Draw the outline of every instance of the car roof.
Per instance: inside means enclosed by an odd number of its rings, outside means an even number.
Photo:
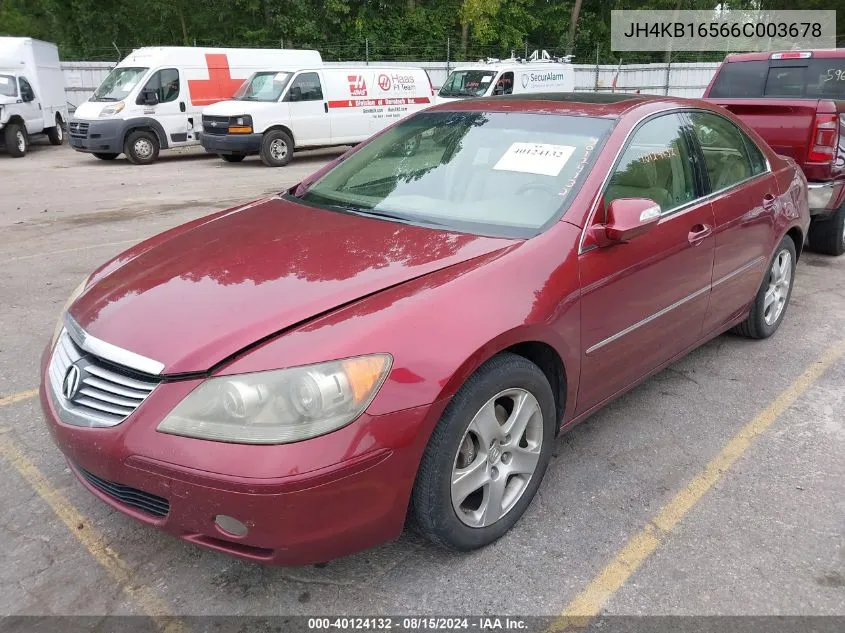
[[[800,51],[770,51],[762,52],[734,53],[730,54],[725,58],[724,62],[768,61],[774,53],[787,53],[810,52],[813,58],[845,58],[845,49],[839,49],[804,49]]]
[[[518,112],[617,118],[629,111],[644,105],[663,105],[667,107],[680,107],[699,106],[703,103],[699,100],[665,96],[621,93],[561,92],[556,93],[536,93],[467,99],[441,104],[433,107],[429,111],[463,110],[501,112]]]

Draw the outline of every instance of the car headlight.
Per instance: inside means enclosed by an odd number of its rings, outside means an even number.
[[[202,383],[171,411],[156,429],[166,433],[223,442],[254,444],[283,444],[308,439],[339,429],[356,419],[368,406],[385,380],[392,363],[391,355],[377,354],[292,368],[212,378]]]
[[[74,289],[64,304],[59,314],[51,341],[51,348],[53,348],[64,326],[64,318],[67,311],[73,303],[83,292],[87,286],[90,280],[90,276],[88,276]]]
[[[121,101],[116,103],[110,104],[104,107],[100,112],[99,117],[106,117],[114,115],[119,113],[125,108],[125,103]]]
[[[232,116],[229,123],[228,132],[231,134],[248,134],[253,132],[253,122],[250,115],[241,115],[239,116]]]

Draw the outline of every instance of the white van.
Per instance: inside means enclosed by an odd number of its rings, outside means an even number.
[[[486,97],[510,94],[520,94],[554,92],[574,92],[574,67],[570,62],[571,56],[560,58],[552,57],[544,50],[535,52],[526,60],[512,58],[505,60],[494,59],[458,67],[450,73],[437,96],[437,103],[443,103],[471,97]]]
[[[401,118],[427,107],[433,103],[434,91],[426,70],[416,67],[306,67],[293,71],[282,69],[256,73],[241,88],[232,100],[220,102],[203,110],[202,144],[206,151],[219,154],[227,162],[237,162],[252,154],[258,154],[267,166],[281,166],[289,163],[295,149],[357,144]]]
[[[112,160],[123,152],[133,164],[147,164],[156,161],[160,150],[198,144],[201,128],[201,111],[203,107],[231,97],[246,79],[256,71],[271,68],[298,68],[304,65],[322,65],[322,60],[318,51],[277,49],[233,49],[190,47],[149,47],[135,50],[113,69],[89,99],[78,107],[69,126],[70,145],[76,150],[91,153],[101,160]]]
[[[52,145],[61,145],[64,139],[64,126],[68,120],[64,81],[57,48],[55,44],[30,38],[14,37],[0,37],[0,141],[5,147],[7,153],[14,157],[25,156],[31,138],[43,134],[47,136]]]

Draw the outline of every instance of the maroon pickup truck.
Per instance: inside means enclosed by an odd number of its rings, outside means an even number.
[[[810,247],[819,252],[834,255],[845,253],[845,102],[845,48],[827,50],[732,54],[725,59],[704,94],[704,98],[728,109],[757,131],[778,154],[794,159],[806,175],[809,186],[809,205],[813,218],[808,237]]]

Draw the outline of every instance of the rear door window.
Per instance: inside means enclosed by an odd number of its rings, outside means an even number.
[[[742,131],[729,120],[711,113],[695,112],[689,115],[694,132],[698,140],[704,156],[706,169],[711,191],[726,189],[765,170],[765,162],[759,154],[759,149],[752,160],[748,147],[753,144]]]

